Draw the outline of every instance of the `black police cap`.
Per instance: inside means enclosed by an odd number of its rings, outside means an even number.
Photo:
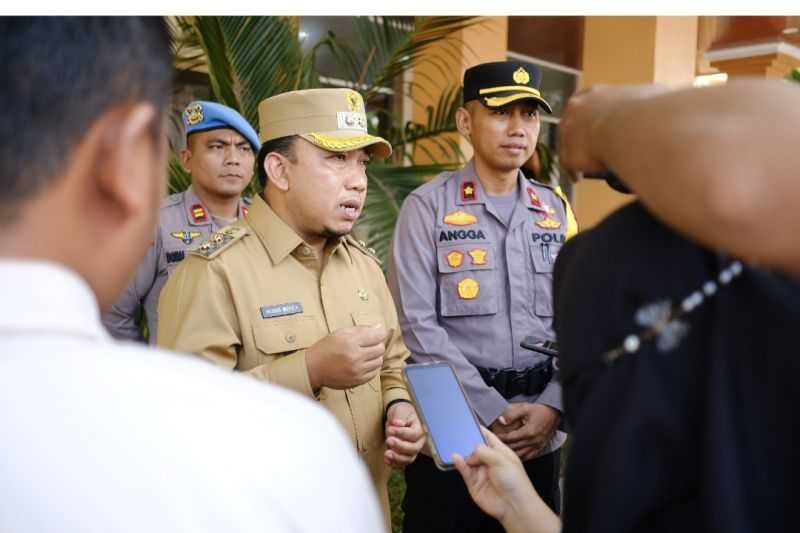
[[[549,104],[542,96],[540,91],[541,77],[541,72],[537,66],[511,61],[504,61],[479,64],[468,69],[464,72],[464,103],[477,99],[487,107],[495,108],[523,99],[531,99],[536,101],[543,109],[552,115],[552,110]]]

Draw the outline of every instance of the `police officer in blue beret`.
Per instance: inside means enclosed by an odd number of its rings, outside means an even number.
[[[113,337],[144,342],[137,320],[142,305],[147,321],[150,342],[154,343],[156,338],[157,309],[160,292],[168,277],[185,256],[187,251],[195,248],[217,230],[232,223],[238,218],[246,215],[250,200],[240,196],[252,179],[256,155],[261,147],[256,131],[237,111],[218,103],[196,100],[187,106],[182,115],[186,133],[186,147],[180,153],[183,166],[191,175],[191,185],[187,190],[168,196],[162,205],[159,224],[156,229],[152,245],[132,282],[103,320]]]

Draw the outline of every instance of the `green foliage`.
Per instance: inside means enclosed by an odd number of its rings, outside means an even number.
[[[431,64],[444,75],[451,69],[447,60],[457,57],[451,34],[479,22],[478,17],[417,17],[412,24],[402,17],[353,17],[357,38],[356,42],[345,42],[330,33],[304,53],[298,35],[297,20],[289,17],[171,17],[167,19],[172,36],[176,68],[207,72],[214,97],[217,101],[238,110],[254,125],[258,124],[258,103],[266,98],[286,91],[318,87],[320,83],[316,67],[316,55],[320,48],[327,47],[347,75],[347,83],[362,94],[367,104],[385,87],[394,89],[396,98],[409,96],[413,84],[403,82],[404,73],[425,62]],[[435,87],[443,91],[435,106],[428,106],[426,123],[402,122],[388,110],[370,114],[370,129],[372,133],[382,132],[393,146],[394,154],[390,161],[372,164],[368,171],[369,189],[364,212],[355,231],[385,260],[399,209],[406,195],[424,182],[425,178],[459,166],[465,160],[455,140],[442,135],[456,131],[454,114],[460,103],[460,86],[444,87],[434,83]],[[170,192],[184,190],[191,180],[174,154],[170,161]],[[415,166],[413,159],[417,152],[426,154],[435,164]],[[425,53],[437,44],[444,57]],[[253,194],[258,186],[255,178],[246,194]]]
[[[800,68],[794,68],[790,73],[785,76],[785,79],[792,82],[796,83],[800,83]]]

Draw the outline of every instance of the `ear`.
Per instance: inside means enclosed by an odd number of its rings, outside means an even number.
[[[187,144],[187,147],[181,150],[180,155],[181,163],[183,167],[187,172],[191,173],[191,170],[189,166],[189,163],[193,155]]]
[[[455,118],[458,131],[468,140],[470,140],[471,128],[471,117],[468,110],[464,107],[459,107],[456,112]]]
[[[163,179],[154,179],[152,172],[157,165],[160,152],[163,148],[154,142],[152,133],[153,121],[157,120],[158,114],[154,106],[148,103],[139,103],[109,111],[98,122],[100,141],[92,173],[100,193],[107,202],[121,210],[121,214],[130,215],[149,208],[155,194],[163,194],[161,190],[155,191],[154,188],[163,188]]]
[[[264,169],[267,175],[269,183],[278,189],[284,192],[288,191],[290,187],[289,178],[289,160],[278,152],[269,152],[264,159]],[[265,189],[269,189],[268,185]]]

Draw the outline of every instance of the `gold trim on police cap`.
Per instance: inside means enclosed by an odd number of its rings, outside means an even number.
[[[265,142],[282,137],[297,135],[323,149],[340,152],[369,147],[378,158],[385,158],[391,154],[391,145],[383,138],[368,134],[367,118],[362,96],[357,92],[350,89],[310,89],[283,93],[264,100],[259,105],[260,140]]]

